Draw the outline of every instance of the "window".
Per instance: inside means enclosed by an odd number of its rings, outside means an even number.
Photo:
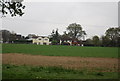
[[[39,40],[41,40],[40,38]]]
[[[47,41],[49,39],[43,39]]]

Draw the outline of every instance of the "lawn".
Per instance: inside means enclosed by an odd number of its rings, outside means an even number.
[[[26,54],[39,55],[54,56],[73,56],[88,57],[104,57],[117,58],[118,56],[118,48],[116,47],[87,47],[73,46],[69,46],[53,45],[41,45],[25,44],[2,44],[2,51],[3,55],[5,53],[21,53]]]

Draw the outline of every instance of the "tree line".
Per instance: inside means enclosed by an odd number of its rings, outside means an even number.
[[[67,27],[66,32],[65,30],[63,35],[61,35],[59,34],[58,29],[52,31],[51,36],[50,34],[50,39],[52,42],[52,44],[59,44],[59,43],[62,38],[62,42],[68,45],[67,40],[74,40],[80,43],[82,43],[86,46],[120,46],[120,27],[112,27],[106,30],[105,35],[101,36],[102,37],[96,36],[94,36],[90,39],[91,38],[84,40],[85,39],[85,35],[87,35],[85,31],[82,28],[80,24],[73,23],[71,24]],[[25,5],[22,4],[23,0],[0,0],[0,7],[2,7],[2,9],[0,11],[3,15],[4,16],[6,15],[4,14],[9,14],[13,17],[14,16],[18,16],[16,15],[22,16],[24,14],[23,9],[25,9]],[[26,37],[21,35],[17,35],[16,33],[14,34],[7,30],[1,30],[0,33],[0,40],[3,40],[3,43],[8,42],[9,42],[9,43],[13,41],[20,42],[25,42],[28,37],[29,39],[29,36]],[[63,41],[65,41],[67,42],[63,42]]]
[[[59,34],[58,29],[52,31],[51,35],[51,39],[53,44],[58,44],[60,41],[60,39],[65,40],[63,41],[67,40],[72,39],[70,40],[75,40],[80,43],[83,44],[85,45],[83,46],[97,46],[110,47],[114,46],[116,47],[120,46],[120,27],[112,27],[107,29],[105,33],[105,35],[103,35],[100,37],[96,35],[91,38],[91,39],[89,38],[85,40],[85,37],[87,34],[82,28],[80,24],[73,23],[69,25],[66,29],[66,32],[65,30],[63,35],[61,35]],[[67,42],[63,42],[66,44],[67,44]]]
[[[60,44],[65,45],[69,45],[69,44],[68,40],[75,41],[77,42],[74,42],[74,45],[80,44],[84,44],[84,46],[96,46],[111,47],[119,47],[120,45],[120,27],[112,27],[107,29],[105,33],[105,35],[103,35],[100,37],[96,35],[91,38],[85,39],[85,37],[87,34],[80,24],[72,23],[71,25],[70,23],[68,27],[66,27],[66,31],[64,31],[64,32],[61,36],[59,33],[58,29],[54,30],[52,30],[50,37],[49,37],[52,44],[53,45],[59,45],[61,40],[62,43]],[[1,39],[3,43],[14,43],[12,42],[17,43],[32,43],[32,40],[28,40],[26,39],[30,39],[32,35],[32,37],[38,37],[34,34],[30,34],[27,36],[26,37],[16,33],[8,31],[9,30],[0,30],[0,41]]]
[[[16,33],[8,31],[9,30],[0,30],[0,42],[3,43],[31,43],[33,41],[29,40],[26,40],[26,37]]]

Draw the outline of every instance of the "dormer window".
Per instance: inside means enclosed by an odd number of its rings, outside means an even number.
[[[49,39],[43,39],[47,41]]]
[[[41,40],[40,38],[39,40]]]

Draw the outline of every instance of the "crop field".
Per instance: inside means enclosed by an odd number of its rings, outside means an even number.
[[[51,45],[43,45],[23,44],[3,44],[2,47],[2,62],[3,66],[2,70],[3,79],[118,79],[118,48],[114,47],[89,47],[71,46]]]
[[[88,57],[107,57],[114,58],[118,57],[118,48],[116,47],[117,48],[113,47],[88,47],[72,46],[63,46],[57,45],[59,46],[55,45],[56,46],[52,45],[41,45],[25,44],[3,44],[2,47],[2,51],[3,55],[5,53],[19,53],[26,54],[39,55],[54,56],[73,56]]]

